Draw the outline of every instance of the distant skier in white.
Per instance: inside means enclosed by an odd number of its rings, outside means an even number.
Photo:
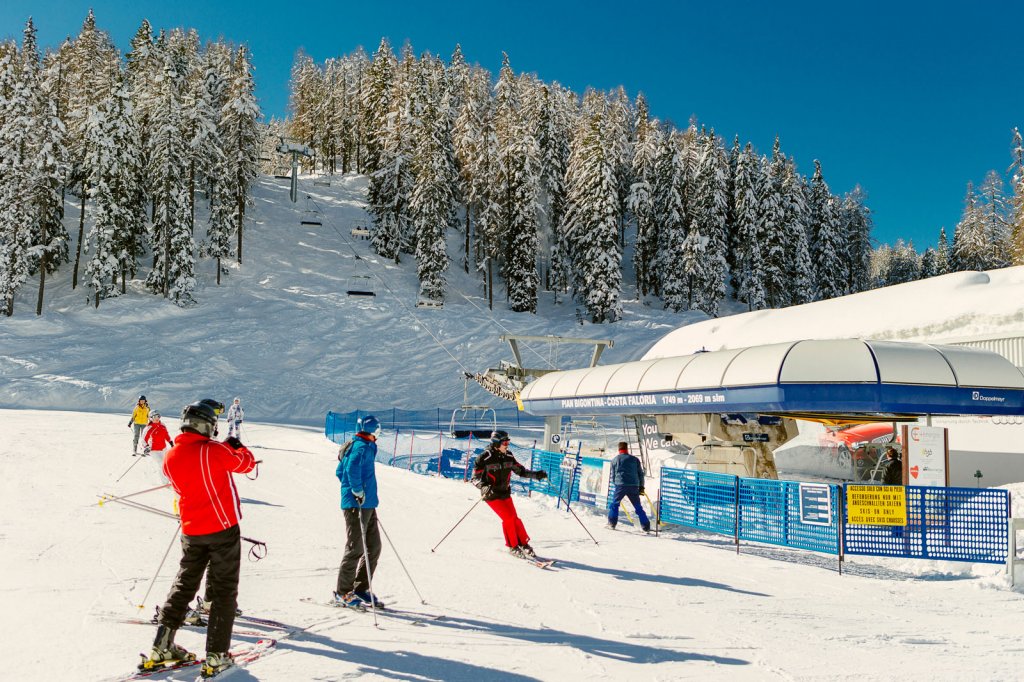
[[[244,419],[244,412],[240,405],[240,397],[235,397],[232,404],[228,409],[226,417],[229,429],[229,437],[240,438],[240,426]]]

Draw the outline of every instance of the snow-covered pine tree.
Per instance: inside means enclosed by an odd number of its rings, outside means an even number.
[[[655,212],[654,187],[659,148],[662,144],[662,134],[658,122],[650,118],[649,105],[641,93],[636,100],[635,140],[631,170],[633,179],[628,202],[628,208],[636,223],[636,237],[633,261],[638,297],[642,298],[654,289],[654,274],[652,270],[657,256],[659,219]]]
[[[188,161],[187,143],[181,123],[181,100],[174,63],[170,55],[164,54],[164,67],[160,84],[161,105],[156,114],[151,153],[153,199],[156,208],[151,241],[154,251],[154,266],[146,283],[151,290],[173,300],[183,306],[191,304],[194,285],[194,244],[188,222],[188,198],[186,185]]]
[[[445,274],[449,261],[446,249],[446,231],[455,221],[454,155],[451,144],[451,134],[448,113],[449,102],[445,95],[439,102],[421,84],[423,106],[413,159],[414,181],[409,200],[409,211],[416,236],[416,256],[421,298],[439,302],[444,300],[446,287]]]
[[[64,141],[64,127],[58,115],[56,93],[60,83],[59,69],[51,67],[44,72],[36,112],[37,123],[33,126],[37,136],[34,153],[35,165],[31,186],[33,194],[32,202],[36,229],[36,246],[38,253],[39,290],[37,300],[37,316],[42,314],[46,276],[56,271],[60,264],[68,261],[68,247],[69,235],[63,223],[64,210],[61,191],[67,164],[66,159],[67,150]]]
[[[620,245],[625,247],[625,229],[628,218],[628,202],[633,181],[632,176],[632,149],[634,132],[632,124],[634,113],[631,109],[631,103],[624,88],[620,86],[614,90],[609,99],[606,132],[608,136],[608,146],[612,150],[619,201]]]
[[[101,298],[106,298],[114,292],[118,263],[113,247],[114,231],[119,212],[113,184],[116,171],[114,141],[112,137],[113,126],[107,121],[116,115],[112,97],[92,108],[85,130],[88,153],[85,164],[92,170],[88,183],[93,213],[93,222],[83,249],[88,256],[84,270],[84,281],[93,291],[95,307],[98,307]]]
[[[32,109],[33,97],[31,87],[21,66],[19,56],[13,43],[0,50],[0,311],[9,318],[13,313],[15,296],[29,275],[33,238],[32,217],[29,205],[33,162],[30,156],[34,118]]]
[[[385,140],[381,137],[386,129],[385,125],[393,109],[392,100],[392,91],[397,69],[397,60],[386,38],[382,38],[381,42],[369,66],[366,77],[366,83],[363,89],[364,94],[361,125],[365,142],[365,157],[363,161],[363,172],[372,177],[382,166],[381,155]]]
[[[809,210],[810,250],[814,268],[818,297],[823,300],[843,295],[848,281],[847,266],[843,258],[846,248],[838,219],[836,201],[823,178],[820,162],[815,159],[815,172],[811,182]]]
[[[906,243],[900,238],[892,249],[888,270],[885,274],[885,285],[890,286],[915,281],[921,278],[920,258],[916,252],[912,243]]]
[[[860,186],[856,185],[853,190],[844,197],[840,212],[840,223],[845,234],[846,254],[848,269],[847,293],[855,293],[868,290],[870,286],[870,264],[871,250],[870,237],[872,226],[871,213],[866,204],[866,195]]]
[[[663,136],[657,155],[654,180],[652,187],[654,214],[659,223],[657,253],[649,273],[653,293],[663,298],[667,307],[677,311],[682,309],[681,289],[685,275],[678,257],[686,236],[689,217],[683,200],[687,173],[686,163],[687,145],[684,135],[675,129]]]
[[[761,240],[762,231],[760,223],[762,213],[758,191],[763,185],[760,176],[761,165],[752,145],[748,142],[738,160],[734,188],[734,199],[736,227],[736,270],[733,274],[734,285],[738,284],[737,299],[747,304],[749,310],[759,310],[765,307],[765,288],[764,265]]]
[[[463,270],[468,273],[470,269],[470,263],[477,261],[472,256],[472,239],[474,232],[474,215],[478,214],[487,190],[487,179],[482,171],[484,147],[484,127],[490,104],[489,92],[490,88],[489,76],[483,70],[475,69],[467,75],[463,85],[462,103],[453,125],[452,137],[459,171],[460,192],[465,208]]]
[[[735,179],[740,156],[743,149],[738,133],[734,139],[728,155],[727,193],[728,201],[726,227],[727,241],[726,256],[730,272],[732,276],[732,296],[735,300],[739,287],[738,277],[740,272],[738,265],[737,258],[741,253],[738,243],[735,201]]]
[[[937,254],[935,249],[928,246],[922,254],[920,260],[920,271],[919,275],[920,279],[925,279],[933,277],[937,275],[936,264]]]
[[[260,131],[259,124],[261,113],[256,100],[249,53],[246,46],[238,47],[230,66],[231,71],[226,100],[221,112],[221,136],[224,143],[225,155],[232,170],[231,178],[224,178],[230,184],[235,202],[235,233],[237,240],[236,255],[237,263],[241,264],[243,259],[243,230],[246,205],[251,204],[250,185],[257,176],[259,165]]]
[[[690,308],[702,310],[711,316],[717,316],[720,301],[725,297],[725,280],[727,265],[725,257],[726,241],[726,216],[728,209],[727,185],[728,159],[719,139],[712,134],[701,142],[702,151],[696,162],[696,173],[692,195],[692,218],[689,232],[683,245],[684,257],[684,267],[690,272]],[[691,262],[686,259],[699,258],[699,262]]]
[[[941,227],[936,250],[936,275],[942,275],[952,271],[950,264],[950,249],[946,232],[944,227]]]
[[[795,164],[790,158],[786,164],[783,186],[783,196],[784,216],[787,251],[790,301],[792,305],[799,305],[813,301],[816,297],[813,265],[811,261],[808,241],[806,191],[805,179],[796,172]]]
[[[781,308],[789,305],[791,299],[788,274],[789,264],[786,251],[786,243],[787,233],[785,225],[784,188],[786,159],[782,152],[778,136],[776,136],[771,159],[762,159],[760,178],[760,239],[765,305],[770,308]]]
[[[1010,203],[1010,254],[1013,265],[1024,264],[1024,139],[1016,126],[1013,131],[1011,150],[1013,161],[1010,167],[1012,196]]]
[[[621,253],[618,241],[618,189],[615,183],[613,151],[605,148],[606,140],[603,128],[605,115],[603,98],[596,91],[588,91],[584,98],[583,111],[574,133],[566,176],[567,198],[566,226],[569,237],[574,243],[572,248],[574,284],[577,298],[585,304],[593,323],[612,322],[620,316],[619,292],[621,288]]]
[[[564,224],[565,204],[565,174],[569,153],[569,132],[573,113],[570,108],[571,94],[556,85],[543,84],[540,88],[540,109],[536,135],[540,150],[540,174],[541,204],[544,208],[542,230],[547,245],[542,251],[548,254],[548,270],[543,286],[548,290],[563,291],[568,287],[569,277]]]
[[[949,259],[950,265],[950,271],[966,271],[975,270],[982,271],[988,268],[989,263],[988,258],[990,246],[987,240],[987,231],[979,210],[973,184],[969,182],[964,202],[965,206],[961,219],[955,228],[952,247]]]
[[[979,191],[979,218],[987,245],[986,254],[987,269],[995,269],[1005,267],[1012,263],[1011,226],[1011,213],[1009,203],[1005,195],[1003,180],[995,170],[989,170]]]

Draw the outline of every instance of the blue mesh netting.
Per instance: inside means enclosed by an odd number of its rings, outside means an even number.
[[[547,472],[548,478],[543,481],[532,481],[532,491],[572,502],[579,500],[581,465],[580,459],[576,453],[569,454],[538,450],[533,450],[530,468],[534,470],[542,469]],[[564,466],[564,462],[572,462],[575,466]]]
[[[816,486],[828,495],[831,512],[827,525],[808,523],[801,519],[800,506],[800,482],[740,478],[739,483],[738,530],[740,539],[790,547],[831,554],[838,554],[839,520],[838,503],[839,485]]]
[[[987,563],[1004,563],[1008,550],[1008,519],[1010,508],[1009,491],[997,489],[922,487],[906,487],[907,526],[873,526],[846,524],[844,528],[844,550],[846,554],[933,559]]]
[[[726,474],[662,467],[661,472],[661,508],[660,517],[662,521],[729,535],[735,534],[737,477]]]

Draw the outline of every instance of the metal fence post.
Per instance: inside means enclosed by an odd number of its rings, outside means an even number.
[[[734,533],[736,550],[737,556],[740,552],[740,541],[739,537],[740,531],[740,496],[739,477],[735,477],[734,482]]]
[[[845,537],[845,495],[840,492],[845,490],[845,486],[834,486],[837,498],[836,511],[837,509],[837,550],[839,574],[842,575],[844,556],[843,550]]]
[[[413,429],[410,433],[410,442],[409,465],[409,469],[411,472],[412,468],[413,452],[415,432]]]

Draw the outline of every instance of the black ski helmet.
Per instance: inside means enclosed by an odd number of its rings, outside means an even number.
[[[217,435],[217,427],[218,413],[213,405],[221,404],[211,400],[203,400],[191,403],[183,409],[181,418],[182,422],[181,428],[190,430],[210,438]]]
[[[497,445],[505,441],[510,441],[509,434],[505,431],[501,430],[497,430],[492,432],[490,439],[490,442],[495,445]]]

